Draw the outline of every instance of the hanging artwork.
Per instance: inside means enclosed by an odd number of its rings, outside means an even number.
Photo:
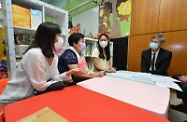
[[[130,24],[131,4],[131,0],[103,0],[100,5],[99,10],[99,33],[103,33],[110,34],[110,37],[121,37],[128,36],[130,31]]]

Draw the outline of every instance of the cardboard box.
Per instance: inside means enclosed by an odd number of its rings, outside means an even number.
[[[14,5],[13,3],[12,7],[12,11],[13,25],[16,26],[26,28],[30,28],[31,27],[31,23],[30,10],[26,8],[20,7],[22,6]]]

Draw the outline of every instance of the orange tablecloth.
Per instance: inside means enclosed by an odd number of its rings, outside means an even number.
[[[157,115],[142,109],[123,102],[114,99],[87,89],[83,88],[79,86],[72,86],[62,90],[54,91],[33,97],[22,101],[11,104],[5,107],[5,114],[6,122],[13,122],[40,110],[41,109],[47,106],[57,113],[65,118],[71,122],[168,122],[168,120]]]

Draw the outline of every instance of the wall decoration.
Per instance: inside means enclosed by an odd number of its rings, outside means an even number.
[[[77,25],[71,28],[70,29],[69,34],[78,33],[80,32],[81,28],[81,24],[79,22]]]
[[[112,12],[112,3],[108,2],[104,3],[106,2],[102,2],[100,5],[99,12],[99,32],[105,33],[103,32],[108,32],[109,29],[111,29],[111,23],[109,19],[109,17]]]
[[[128,36],[130,31],[130,26],[131,4],[132,0],[104,0],[100,3],[99,12],[99,33],[106,33],[110,34],[110,37],[121,37]]]
[[[101,33],[111,34],[110,35],[110,37],[124,37],[129,35],[130,29],[131,10],[131,6],[132,0],[94,0],[97,2],[92,2],[74,11],[69,13],[69,20],[73,20],[72,18],[82,13],[91,9],[92,8],[94,8],[99,5],[99,14],[97,18],[99,22],[98,23],[97,29],[97,33],[91,33],[95,36],[93,37],[96,37],[98,32]],[[62,8],[69,11],[70,10],[85,3],[86,2],[88,2],[88,0],[65,0],[58,2],[54,1],[52,2],[54,5],[61,6],[61,9]],[[89,28],[96,29],[96,26],[92,24],[89,23]],[[86,21],[89,17],[90,16],[86,16],[78,19],[82,19],[86,18]],[[84,29],[84,27],[82,26],[87,25],[80,22],[79,22],[83,28],[81,29]],[[87,36],[88,34],[89,36],[88,32],[90,32],[89,30],[85,30]],[[93,21],[95,20],[97,19],[93,19]],[[83,30],[81,31],[83,34]],[[75,25],[77,24],[76,22]]]

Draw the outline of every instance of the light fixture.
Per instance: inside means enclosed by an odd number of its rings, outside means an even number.
[[[2,2],[0,2],[0,9],[2,9]]]

